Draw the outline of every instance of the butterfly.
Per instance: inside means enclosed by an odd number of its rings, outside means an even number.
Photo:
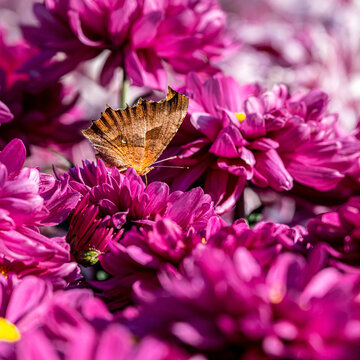
[[[189,102],[189,98],[177,92],[169,87],[166,98],[157,102],[140,99],[134,106],[115,110],[109,107],[103,112],[99,120],[93,122],[90,128],[81,131],[84,135],[93,145],[107,166],[112,167],[116,166],[120,170],[124,170],[129,167],[134,168],[139,175],[145,175],[153,169],[152,165],[162,153],[175,135],[183,121],[187,112]]]

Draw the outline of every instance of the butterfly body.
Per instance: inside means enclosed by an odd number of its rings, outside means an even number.
[[[161,154],[174,136],[179,128],[187,112],[188,104],[188,98],[169,88],[167,97],[159,102],[139,100],[137,104],[122,110],[121,109],[115,110],[109,107],[106,108],[99,120],[93,122],[90,128],[82,131],[84,135],[88,138],[106,164],[111,167],[115,166],[121,170],[129,167],[133,167],[139,175],[144,175],[153,169],[151,166]]]

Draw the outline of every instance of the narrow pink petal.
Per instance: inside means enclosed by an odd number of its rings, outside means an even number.
[[[101,47],[105,46],[105,45],[104,41],[100,40],[95,41],[90,39],[91,38],[87,37],[83,31],[79,13],[77,11],[69,10],[68,12],[68,16],[70,23],[69,23],[72,29],[77,36],[80,41],[85,45],[92,47]]]
[[[133,49],[144,48],[150,45],[155,37],[157,33],[157,29],[162,19],[163,15],[163,11],[155,11],[142,16],[139,20],[133,24],[131,40]]]
[[[198,130],[208,137],[209,140],[214,141],[221,128],[221,123],[220,125],[219,119],[216,118],[207,113],[203,113],[195,112],[197,113],[192,113],[190,119],[192,125]]]
[[[19,172],[23,166],[25,161],[26,155],[26,151],[25,147],[23,143],[20,139],[14,139],[9,143],[5,147],[0,153],[0,161],[6,166],[9,175],[14,172]]]
[[[293,185],[293,178],[285,167],[283,163],[276,150],[269,150],[269,151],[256,154],[256,164],[255,166],[257,171],[268,180],[269,186],[278,191],[287,191],[291,189]]]
[[[133,84],[137,86],[148,86],[149,88],[161,90],[166,92],[167,86],[167,77],[166,72],[162,65],[161,61],[153,52],[147,51],[135,52],[132,48],[125,54],[125,71],[127,76],[131,79]]]
[[[236,203],[239,199],[245,187],[247,179],[246,171],[244,167],[243,174],[238,176],[230,175],[228,183],[228,188],[226,194],[226,199],[222,202],[216,206],[216,213],[222,214],[228,211],[233,208]]]
[[[287,166],[288,171],[296,181],[302,184],[313,188],[320,191],[327,191],[332,189],[336,187],[339,182],[344,178],[343,174],[336,170],[324,167],[316,166],[310,166],[303,162],[295,161],[291,161]]]
[[[14,290],[7,308],[6,318],[10,321],[14,323],[19,321],[23,315],[27,313],[38,306],[42,301],[50,296],[50,292],[51,290],[49,284],[42,280],[42,279],[31,276],[32,277],[25,277],[22,281]]]

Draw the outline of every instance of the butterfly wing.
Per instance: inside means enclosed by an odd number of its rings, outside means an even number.
[[[115,110],[108,107],[99,120],[93,122],[90,128],[82,131],[92,144],[106,164],[111,167],[115,166],[121,168],[134,167],[136,171],[144,156],[145,140],[145,122],[143,118],[141,109],[133,108],[127,108],[123,110]]]
[[[144,157],[141,163],[141,169],[145,169],[155,162],[165,149],[175,135],[181,125],[183,120],[186,115],[188,108],[189,99],[185,96],[173,90],[169,86],[167,98],[158,102],[144,102],[143,104],[145,109],[146,117],[145,147],[144,152]]]
[[[133,167],[140,174],[146,173],[146,169],[159,157],[176,133],[182,122],[187,112],[188,104],[188,98],[176,92],[169,87],[167,98],[158,102],[140,100],[135,106],[127,108],[123,110],[115,110],[109,107],[105,111],[99,120],[93,122],[90,128],[81,132],[88,138],[108,166],[122,168]]]

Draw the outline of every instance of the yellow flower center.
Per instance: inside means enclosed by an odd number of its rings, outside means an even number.
[[[202,241],[203,244],[206,244],[207,242],[204,236],[201,241]]]
[[[235,113],[236,118],[238,119],[240,123],[244,121],[246,118],[246,114],[241,112],[239,113]]]
[[[7,278],[8,270],[6,266],[4,264],[0,263],[0,274],[1,274],[6,278]]]
[[[13,324],[4,318],[0,318],[0,341],[13,342],[14,342],[18,341],[21,337],[21,335],[17,327]]]

